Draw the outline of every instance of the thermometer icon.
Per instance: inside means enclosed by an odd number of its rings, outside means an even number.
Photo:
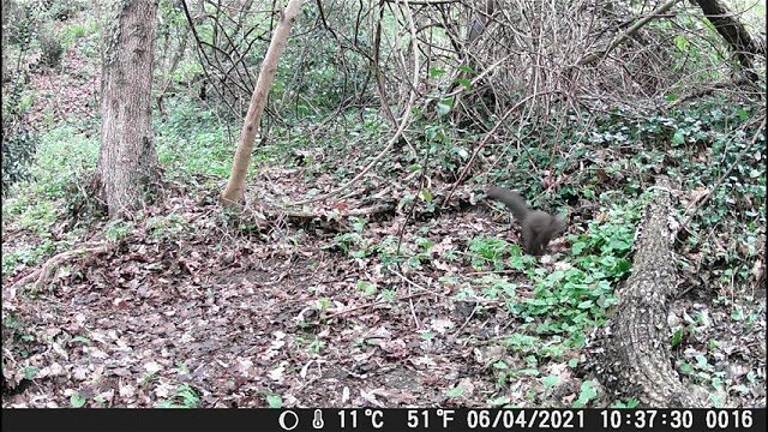
[[[312,422],[312,427],[315,429],[319,429],[323,428],[324,424],[323,418],[322,417],[322,413],[320,409],[315,409],[314,414],[314,416]]]

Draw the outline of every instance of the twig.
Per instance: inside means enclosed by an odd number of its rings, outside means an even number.
[[[454,333],[456,335],[460,334],[462,330],[466,327],[475,314],[478,309],[479,305],[475,305],[472,311],[468,317],[464,322]]]
[[[478,145],[462,171],[459,177],[453,184],[450,189],[448,194],[441,204],[441,208],[444,208],[452,196],[456,188],[463,180],[476,157],[482,149],[490,140],[490,139],[510,115],[524,104],[531,99],[549,92],[542,92],[540,93],[534,93],[524,98],[504,113],[501,117]]]
[[[374,307],[383,304],[390,302],[387,300],[382,300],[373,302],[340,311],[326,316],[325,319],[329,319],[334,318],[338,316],[343,315],[363,309]],[[395,299],[395,301],[399,301],[410,300],[414,298],[421,296],[432,293],[429,291],[424,291],[422,292],[414,293],[410,295]]]
[[[648,15],[642,18],[611,42],[609,44],[607,48],[601,52],[595,53],[591,53],[583,57],[577,64],[579,66],[587,65],[596,61],[606,56],[617,46],[626,40],[630,36],[650,21],[655,18],[662,15],[673,7],[673,6],[681,0],[671,0],[659,6],[659,7]]]

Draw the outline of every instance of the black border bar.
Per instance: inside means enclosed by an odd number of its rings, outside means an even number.
[[[338,409],[6,409],[2,409],[2,431],[76,431],[80,432],[131,431],[183,431],[187,432],[208,431],[234,432],[271,431],[301,432],[336,431],[370,432],[377,431],[445,431],[552,431],[556,430],[589,431],[764,431],[766,427],[766,409],[487,409],[441,408],[380,409],[372,408]]]

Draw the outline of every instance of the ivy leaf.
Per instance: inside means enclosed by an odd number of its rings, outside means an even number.
[[[73,394],[72,394],[70,398],[70,403],[73,408],[81,408],[85,405],[86,401],[86,399],[78,392]]]
[[[433,67],[429,69],[429,74],[431,78],[436,78],[441,76],[445,74],[446,70],[437,67]]]
[[[267,403],[270,408],[282,408],[282,403],[283,403],[282,399],[280,395],[276,395],[272,394],[274,395],[268,395],[266,398]]]
[[[671,341],[671,345],[672,349],[676,348],[682,342],[684,333],[683,328],[678,328],[680,329],[676,330],[672,336]]]
[[[446,395],[450,398],[457,398],[462,396],[464,392],[464,388],[460,386],[459,386],[449,389],[446,393]]]
[[[679,35],[674,38],[674,42],[677,48],[682,52],[687,52],[690,45],[690,43],[686,37],[682,35]]]
[[[472,87],[471,82],[469,79],[463,78],[458,78],[457,77],[456,82],[461,85],[466,89],[470,91]]]
[[[672,143],[676,146],[682,145],[685,141],[685,131],[681,129],[677,129],[675,133],[672,138]]]
[[[578,399],[574,402],[574,406],[578,408],[583,407],[591,400],[595,399],[597,395],[597,390],[594,386],[594,382],[590,380],[582,382]]]
[[[452,107],[453,103],[453,99],[451,98],[445,98],[437,102],[436,107],[437,114],[440,116],[443,116],[449,113]]]
[[[551,375],[549,376],[543,377],[541,380],[544,387],[548,389],[553,387],[559,383],[561,378],[555,375]]]

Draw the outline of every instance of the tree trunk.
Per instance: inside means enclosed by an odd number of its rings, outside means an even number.
[[[98,169],[101,192],[106,202],[111,217],[124,217],[136,210],[142,203],[143,188],[154,182],[157,175],[157,158],[154,146],[151,124],[151,91],[157,4],[157,0],[124,0],[116,4],[112,14],[114,21],[110,22],[105,34],[102,74],[101,109],[102,118],[100,155]]]
[[[683,385],[671,364],[670,331],[667,321],[667,301],[674,293],[677,279],[672,246],[675,236],[670,217],[671,203],[668,180],[657,181],[657,198],[651,202],[642,225],[638,229],[632,273],[618,294],[619,305],[608,323],[598,334],[598,338],[587,351],[593,351],[587,367],[616,397],[636,397],[644,407],[699,407],[704,404]]]
[[[2,0],[1,5],[0,3],[1,9],[0,13],[2,24],[2,56],[1,65],[2,73],[0,76],[3,84],[9,79],[7,65],[7,53],[6,55],[8,44],[8,33],[7,28],[8,16],[11,12],[10,7],[10,0]]]
[[[261,116],[264,110],[267,101],[267,97],[276,73],[278,60],[287,43],[288,37],[293,23],[301,8],[303,0],[289,0],[276,29],[262,64],[261,70],[254,90],[241,132],[238,146],[235,155],[231,175],[224,191],[221,196],[221,203],[229,206],[239,204],[244,197],[245,180],[253,149],[255,138],[259,128]]]
[[[761,50],[752,38],[744,26],[732,12],[721,2],[717,0],[695,0],[704,13],[705,17],[711,22],[717,31],[729,45],[747,76],[753,82],[757,81],[758,77],[753,68],[753,57],[761,52]]]

